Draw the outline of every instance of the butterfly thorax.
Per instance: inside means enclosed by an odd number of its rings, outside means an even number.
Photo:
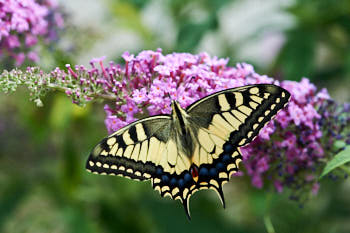
[[[182,109],[180,105],[177,101],[172,101],[172,115],[171,113],[172,119],[172,123],[174,127],[175,131],[173,135],[173,136],[177,142],[178,150],[182,151],[185,155],[189,157],[189,158],[192,157],[194,150],[194,134],[189,126],[190,125],[188,121],[189,117],[189,116],[183,108]]]

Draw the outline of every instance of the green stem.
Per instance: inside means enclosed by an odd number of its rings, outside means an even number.
[[[275,233],[275,230],[272,223],[270,213],[271,207],[271,203],[273,199],[273,194],[274,193],[270,192],[266,195],[266,203],[264,217],[264,224],[267,232],[270,233]]]
[[[6,80],[5,79],[6,84],[14,86],[14,85],[19,86],[25,86],[29,87],[33,85],[32,80],[28,80],[25,78],[27,74],[25,73],[19,73],[14,74],[10,72],[5,73],[5,71],[2,73],[0,73],[0,78],[9,76]],[[115,101],[117,98],[116,94],[110,93],[100,93],[94,92],[87,95],[87,96],[92,98],[95,99],[102,99],[111,101]],[[49,89],[61,92],[71,91],[73,90],[68,87],[63,87],[58,85],[54,83],[46,83],[45,82],[44,87],[49,88]],[[13,80],[17,80],[18,81],[13,81]],[[49,80],[49,78],[46,79]],[[2,84],[1,81],[0,84]]]
[[[269,214],[265,214],[264,217],[264,221],[265,227],[268,233],[275,233],[275,230],[272,224],[271,218]]]
[[[117,97],[115,95],[111,95],[98,93],[90,93],[92,94],[88,95],[89,97],[96,98],[101,98],[107,100],[112,100],[112,101],[116,100]],[[62,92],[65,92],[71,90],[70,88],[63,87],[53,84],[49,84],[46,86],[52,89],[55,90]]]

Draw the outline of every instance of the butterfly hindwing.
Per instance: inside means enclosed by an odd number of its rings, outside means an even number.
[[[219,158],[214,160],[212,164],[202,164],[197,168],[198,176],[197,182],[194,180],[190,170],[186,170],[178,175],[174,173],[171,174],[162,170],[162,166],[157,168],[156,173],[152,179],[152,187],[160,193],[164,197],[168,196],[169,197],[176,200],[180,200],[183,204],[187,215],[190,219],[189,203],[190,197],[196,192],[202,189],[213,189],[218,195],[224,207],[226,206],[222,189],[223,184],[227,183],[232,174],[238,171],[238,164],[242,158],[238,150],[234,154],[232,157],[233,152],[222,153]]]

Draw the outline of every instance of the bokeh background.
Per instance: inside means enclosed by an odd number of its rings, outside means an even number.
[[[106,232],[264,232],[286,233],[291,232],[323,232],[327,233],[350,232],[350,184],[348,180],[331,181],[326,179],[322,180],[319,194],[303,204],[290,200],[288,191],[278,195],[274,190],[252,188],[248,177],[234,177],[224,188],[227,208],[223,210],[215,192],[209,191],[196,193],[191,199],[192,222],[187,221],[181,203],[162,198],[153,190],[148,182],[137,182],[118,177],[97,176],[85,172],[84,165],[90,150],[107,132],[103,122],[104,118],[103,103],[90,103],[84,108],[77,107],[63,94],[53,93],[44,98],[44,107],[38,108],[30,101],[25,90],[21,89],[14,94],[0,96],[0,232],[12,233],[69,232],[73,233]],[[164,53],[179,52],[197,53],[205,51],[214,56],[230,58],[230,64],[245,62],[253,64],[257,72],[281,79],[298,80],[306,76],[319,87],[326,87],[333,98],[340,102],[350,102],[350,2],[346,0],[245,0],[196,0],[192,1],[172,0],[59,0],[60,8],[64,13],[64,28],[58,32],[58,38],[50,45],[38,46],[37,50],[41,60],[36,64],[48,71],[58,66],[62,68],[68,63],[88,65],[91,58],[105,56],[105,61],[120,61],[122,52],[138,53],[143,50],[162,48]],[[5,60],[0,65],[1,69],[12,69],[14,64]],[[34,64],[26,62],[21,68]]]

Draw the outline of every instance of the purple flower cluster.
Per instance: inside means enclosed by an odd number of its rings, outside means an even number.
[[[246,64],[238,64],[237,67],[227,67],[228,59],[211,58],[207,53],[203,53],[196,55],[185,53],[176,53],[165,55],[161,54],[161,50],[155,51],[144,51],[136,56],[130,55],[127,51],[122,56],[125,61],[125,67],[121,70],[123,79],[120,84],[114,87],[117,89],[116,94],[123,93],[123,97],[111,109],[108,105],[105,108],[107,114],[106,125],[109,132],[112,132],[127,124],[136,120],[136,115],[142,114],[146,115],[165,114],[169,114],[171,110],[170,106],[171,100],[177,100],[182,107],[186,107],[193,102],[214,92],[228,88],[257,83],[272,83],[274,80],[266,76],[261,76],[254,73],[253,66]],[[121,111],[125,114],[120,116]],[[116,113],[120,114],[116,117]]]
[[[289,81],[283,81],[279,84],[291,93],[292,97],[290,102],[286,108],[278,114],[274,121],[267,125],[262,131],[257,139],[253,141],[250,145],[244,148],[245,154],[245,164],[248,174],[252,176],[252,184],[260,189],[265,181],[271,180],[278,192],[282,192],[284,186],[294,189],[298,189],[301,187],[309,187],[315,194],[319,186],[317,182],[318,175],[315,171],[320,168],[320,161],[324,156],[324,150],[321,141],[322,134],[320,122],[321,116],[317,111],[317,106],[330,99],[330,98],[325,88],[316,94],[316,87],[310,83],[308,79],[304,78],[299,82]],[[272,135],[272,140],[269,139]]]
[[[55,27],[63,27],[63,19],[61,14],[57,10],[57,3],[53,0],[36,1],[34,0],[0,0],[0,57],[10,57],[15,59],[17,66],[22,64],[26,58],[34,62],[39,62],[39,55],[33,50],[31,48],[36,45],[40,37],[41,37],[47,40],[53,39],[55,33],[53,29]]]

